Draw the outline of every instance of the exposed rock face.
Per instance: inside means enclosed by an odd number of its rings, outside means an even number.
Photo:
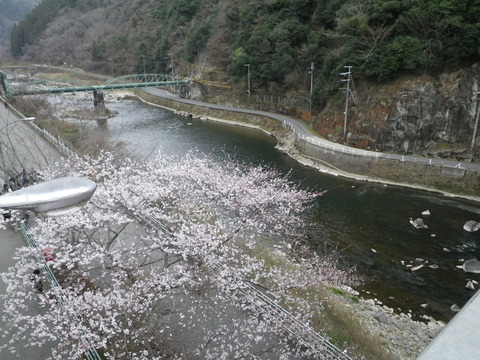
[[[457,72],[444,74],[435,79],[426,77],[414,78],[383,86],[357,90],[358,105],[349,108],[348,129],[352,136],[348,142],[354,146],[408,154],[415,154],[430,157],[456,158],[461,161],[480,160],[480,136],[476,136],[475,151],[469,151],[474,131],[477,110],[480,103],[480,75],[480,64]],[[338,128],[343,126],[343,116],[336,114],[335,132],[332,128],[332,118],[335,118],[335,113],[328,113],[323,116],[316,125],[317,129],[335,140],[341,140],[343,134],[339,134]]]

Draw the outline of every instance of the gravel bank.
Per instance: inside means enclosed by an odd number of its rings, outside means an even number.
[[[359,303],[349,303],[345,306],[351,307],[354,313],[357,314],[361,321],[371,334],[378,338],[385,349],[392,359],[405,360],[411,360],[416,359],[419,355],[445,325],[445,323],[426,316],[424,318],[425,322],[412,320],[411,314],[396,313],[391,309],[372,299],[365,300],[360,298]]]

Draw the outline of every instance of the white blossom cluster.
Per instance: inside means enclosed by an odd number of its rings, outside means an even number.
[[[75,213],[57,218],[37,217],[31,229],[40,249],[19,248],[16,255],[17,265],[1,276],[8,286],[8,292],[1,300],[7,304],[3,317],[8,326],[0,332],[9,338],[12,352],[17,341],[26,340],[34,347],[48,343],[53,347],[51,359],[80,359],[89,347],[97,349],[105,359],[158,359],[292,358],[300,355],[284,333],[282,320],[261,312],[254,298],[239,294],[246,281],[263,289],[306,322],[311,319],[316,288],[331,284],[349,283],[352,270],[342,271],[337,268],[335,259],[305,253],[290,255],[302,236],[302,213],[320,193],[307,192],[294,185],[285,177],[270,169],[245,167],[233,161],[218,165],[207,158],[191,154],[183,158],[161,156],[147,163],[126,158],[119,161],[109,152],[97,157],[51,169],[43,174],[46,179],[72,175],[90,178],[98,184],[98,189],[88,204]],[[61,282],[63,301],[59,302],[55,289],[46,289],[47,306],[39,311],[29,278],[33,269],[40,267],[38,252],[48,247],[55,258],[48,263]],[[145,218],[155,219],[162,227],[149,226]],[[309,291],[308,301],[298,297],[299,291]]]

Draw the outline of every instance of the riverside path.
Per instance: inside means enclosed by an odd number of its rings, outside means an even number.
[[[435,159],[418,156],[384,153],[375,151],[363,150],[332,142],[315,135],[307,128],[303,122],[288,116],[269,112],[235,107],[201,102],[182,98],[176,96],[163,89],[148,88],[142,90],[148,94],[159,97],[193,105],[234,112],[257,115],[269,117],[277,120],[290,127],[296,134],[300,138],[325,149],[333,150],[336,152],[365,157],[389,159],[401,161],[421,163],[440,166],[446,166],[454,168],[462,168],[480,173],[480,164],[474,163],[467,163],[444,159]]]

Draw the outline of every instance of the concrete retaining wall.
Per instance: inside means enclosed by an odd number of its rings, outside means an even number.
[[[455,192],[477,196],[480,185],[480,173],[473,171],[469,171],[465,168],[457,166],[449,166],[440,164],[421,162],[403,161],[397,158],[374,157],[371,153],[364,155],[358,151],[347,152],[349,151],[339,148],[339,150],[329,148],[325,148],[320,145],[314,144],[304,139],[297,138],[296,147],[301,154],[324,165],[327,164],[333,168],[353,174],[361,175],[383,180],[396,182],[400,184],[405,183],[412,185],[422,186],[443,191],[455,190]]]

